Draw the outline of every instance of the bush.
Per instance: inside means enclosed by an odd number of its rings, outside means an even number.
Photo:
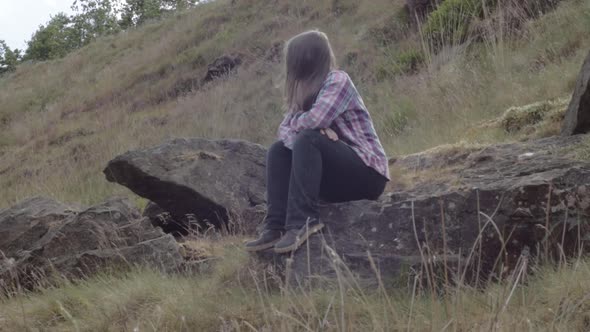
[[[424,33],[431,43],[435,50],[443,45],[454,45],[462,43],[468,38],[471,30],[473,30],[471,26],[474,21],[487,15],[496,10],[503,11],[504,20],[508,20],[505,24],[511,24],[510,21],[517,20],[518,25],[522,24],[522,21],[531,18],[535,18],[555,8],[561,0],[507,0],[499,3],[497,0],[446,0],[435,9],[428,17],[423,29]],[[497,9],[497,5],[502,7]]]
[[[388,59],[377,68],[376,78],[380,81],[399,75],[408,74],[413,74],[417,72],[424,62],[424,54],[420,51],[410,49],[410,50],[402,52]]]
[[[46,26],[41,25],[28,42],[28,47],[25,54],[25,60],[37,60],[41,61],[63,57],[71,51],[81,46],[74,30],[71,26],[71,20],[65,13],[60,13],[55,16],[53,16]]]
[[[398,55],[397,60],[398,68],[400,72],[405,73],[413,73],[417,72],[419,68],[424,62],[424,56],[422,52],[414,50],[409,50]]]
[[[468,35],[470,25],[474,18],[480,17],[483,13],[485,7],[494,5],[495,0],[446,0],[433,11],[428,17],[423,29],[424,33],[430,40],[435,47],[439,47],[446,44],[458,44],[464,42]]]

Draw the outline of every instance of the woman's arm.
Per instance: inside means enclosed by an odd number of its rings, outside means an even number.
[[[278,132],[278,136],[279,140],[283,141],[284,145],[288,148],[292,148],[293,143],[296,135],[296,132],[291,128],[290,123],[294,113],[288,112],[279,126]]]
[[[355,94],[355,90],[352,85],[346,73],[340,71],[336,71],[329,74],[326,82],[320,90],[317,98],[311,109],[306,112],[301,111],[294,113],[290,123],[290,128],[297,132],[306,129],[320,129],[329,128],[333,121],[345,111]]]

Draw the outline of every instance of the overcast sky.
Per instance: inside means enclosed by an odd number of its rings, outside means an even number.
[[[51,16],[61,12],[71,13],[70,7],[74,0],[0,0],[0,40],[5,40],[11,48],[19,48],[23,50],[26,48],[26,43],[41,24],[48,22]]]

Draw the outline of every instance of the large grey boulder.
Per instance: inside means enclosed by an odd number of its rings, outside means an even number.
[[[222,140],[216,141],[192,138],[194,139],[174,139],[156,147],[128,152],[110,161],[104,171],[108,181],[116,182],[127,187],[137,194],[154,202],[164,211],[169,212],[171,217],[182,229],[175,229],[171,226],[170,230],[187,231],[193,227],[221,227],[247,224],[251,225],[262,219],[257,206],[264,203],[265,181],[264,171],[266,150],[262,146],[238,140]]]
[[[450,269],[461,267],[461,276],[468,278],[498,276],[514,268],[523,254],[534,255],[541,253],[556,257],[562,254],[571,255],[584,245],[590,219],[590,163],[576,160],[575,156],[585,145],[585,136],[569,136],[519,143],[482,147],[448,147],[400,158],[391,162],[394,180],[387,193],[377,201],[363,201],[324,205],[321,209],[321,218],[327,225],[322,235],[313,236],[307,244],[292,255],[276,255],[269,251],[257,255],[262,261],[286,267],[285,273],[296,280],[320,276],[337,277],[345,271],[366,280],[373,280],[377,270],[383,278],[398,278],[404,271],[421,269],[424,265],[442,262]],[[159,147],[128,153],[110,163],[105,172],[114,171],[119,182],[157,202],[159,192],[172,194],[176,202],[192,200],[192,213],[205,216],[211,211],[240,211],[234,204],[237,195],[241,195],[242,207],[248,209],[251,205],[250,197],[258,197],[256,204],[263,199],[264,149],[257,145],[240,141],[209,141],[194,139],[167,143]],[[196,158],[185,164],[176,161],[181,154],[197,155],[203,151],[224,156],[219,158]],[[175,215],[174,203],[165,208]],[[194,176],[206,170],[207,176]],[[186,204],[179,204],[181,215]]]
[[[590,53],[589,53],[583,65],[577,80],[576,87],[566,113],[562,128],[561,135],[572,135],[590,132]]]
[[[73,209],[47,198],[32,198],[0,212],[0,234],[5,235],[0,242],[0,251],[3,255],[0,260],[0,278],[6,287],[18,282],[22,286],[31,287],[46,282],[49,275],[55,274],[70,278],[77,278],[91,275],[102,269],[108,268],[113,269],[141,265],[147,265],[167,271],[171,271],[180,267],[183,262],[178,245],[173,237],[152,226],[147,218],[141,218],[138,211],[125,199],[115,198],[84,210]]]

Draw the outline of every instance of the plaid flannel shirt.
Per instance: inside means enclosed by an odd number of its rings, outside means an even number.
[[[368,166],[374,169],[387,178],[390,179],[387,157],[374,128],[371,118],[359,94],[349,76],[344,71],[336,70],[329,73],[322,87],[319,92],[315,102],[309,111],[289,110],[279,127],[278,134],[279,138],[287,148],[291,149],[297,133],[305,129],[322,129],[329,128],[336,132],[340,139],[354,150],[364,162]]]

